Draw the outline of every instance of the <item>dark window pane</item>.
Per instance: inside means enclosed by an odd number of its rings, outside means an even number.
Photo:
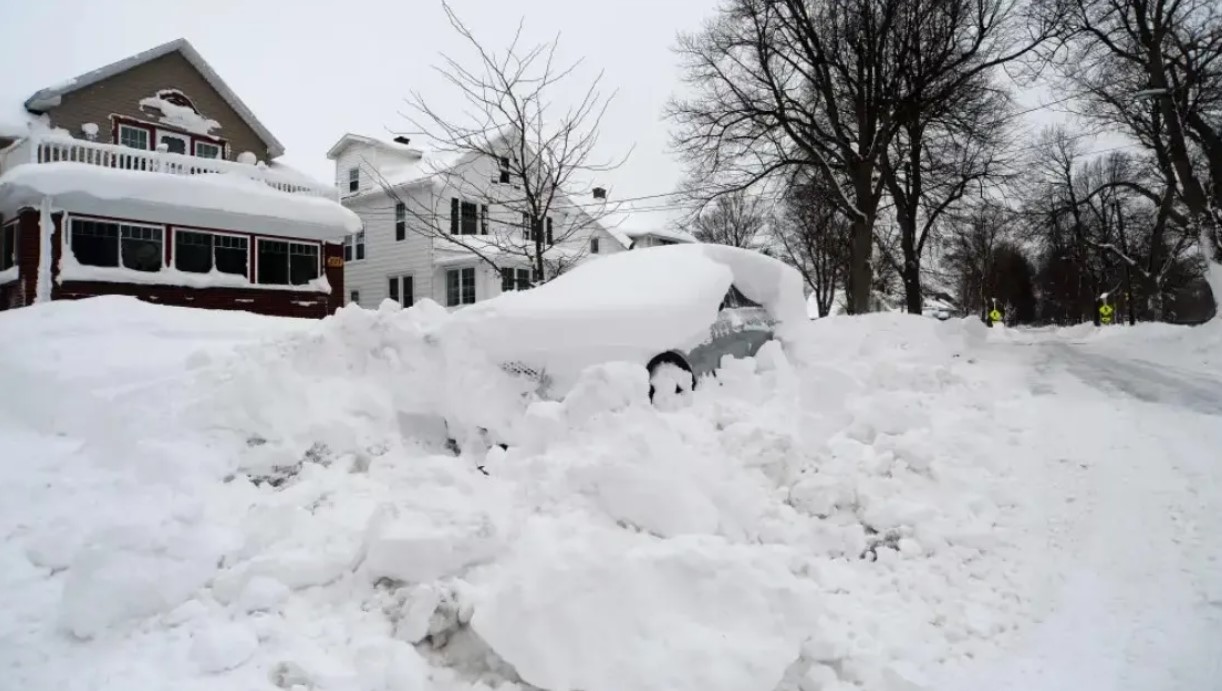
[[[554,244],[553,235],[553,220],[550,216],[546,218],[546,242],[548,246]]]
[[[319,277],[319,245],[291,243],[289,251],[290,266],[289,264],[290,280],[291,285],[303,285]]]
[[[506,184],[510,182],[510,160],[506,157],[500,157],[499,162],[499,183]]]
[[[213,266],[213,235],[205,233],[178,231],[175,234],[174,261],[175,267],[180,271],[200,273],[207,273],[211,271]]]
[[[460,201],[456,198],[451,198],[450,221],[450,230],[451,234],[458,234],[459,230],[460,214]]]
[[[165,145],[168,152],[178,154],[186,154],[186,141],[178,137],[163,137],[161,143]]]
[[[393,277],[389,279],[389,299],[399,302],[399,277]]]
[[[517,290],[527,290],[531,287],[530,280],[530,270],[526,269],[517,269]]]
[[[476,301],[475,296],[475,268],[466,268],[462,270],[462,300],[463,304],[472,304]]]
[[[348,172],[349,179],[348,190],[351,192],[355,192],[359,190],[359,168],[351,168]]]
[[[600,249],[599,238],[592,238],[590,242],[590,252],[593,254],[598,254]]]
[[[406,211],[405,204],[400,202],[396,204],[396,221],[395,225],[397,241],[404,241],[406,234]]]
[[[345,240],[344,247],[344,258],[345,262],[349,262],[353,260],[353,240],[352,236],[348,236]]]
[[[121,251],[123,267],[138,271],[153,272],[160,271],[163,265],[162,229],[137,226],[120,225]]]
[[[501,273],[502,283],[501,288],[502,292],[512,291],[514,288],[514,269],[510,268],[502,268]]]
[[[455,270],[447,271],[447,306],[455,306],[460,304],[459,279],[459,271]]]
[[[220,272],[244,276],[249,276],[248,267],[249,260],[248,245],[248,239],[244,237],[218,235],[214,237],[214,258],[216,270]]]
[[[349,302],[355,304],[359,304],[360,299],[360,295],[359,291],[350,291],[350,298]]]
[[[105,223],[87,220],[73,220],[71,230],[71,249],[78,263],[91,266],[112,267],[119,267],[119,228],[117,224]]]
[[[411,276],[403,277],[402,297],[401,302],[404,307],[408,307],[414,305],[414,288],[413,279]]]
[[[289,285],[288,248],[289,243],[281,241],[260,240],[257,244],[258,259],[257,257],[258,283],[272,285]]]
[[[468,235],[474,235],[478,234],[478,205],[470,202],[462,202],[462,219],[461,234]]]

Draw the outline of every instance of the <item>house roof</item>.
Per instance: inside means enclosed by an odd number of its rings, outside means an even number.
[[[180,38],[91,71],[59,84],[39,90],[24,102],[25,108],[32,112],[41,113],[58,105],[62,96],[174,52],[179,52],[205,79],[266,145],[269,158],[274,158],[284,153],[284,147],[254,115],[186,39]]]
[[[349,132],[344,134],[327,152],[327,158],[333,160],[339,156],[345,149],[354,144],[362,144],[379,147],[387,150],[410,155],[422,155],[421,151],[413,147],[395,142],[388,142],[374,138]]]

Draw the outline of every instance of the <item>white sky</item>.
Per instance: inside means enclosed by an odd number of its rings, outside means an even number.
[[[23,100],[35,91],[175,38],[186,37],[286,148],[281,160],[325,181],[333,180],[334,171],[324,152],[346,131],[390,138],[389,131],[412,129],[398,113],[406,111],[403,100],[415,89],[443,108],[458,101],[453,91],[434,72],[442,50],[471,65],[471,53],[447,23],[438,0],[179,0],[152,3],[147,0],[1,0],[3,21],[10,29],[0,47],[0,91],[5,103]],[[530,44],[548,41],[559,31],[563,62],[585,58],[575,86],[583,86],[602,69],[607,90],[618,89],[603,126],[600,143],[605,159],[632,153],[625,165],[600,181],[618,199],[672,192],[680,177],[680,166],[668,152],[668,126],[660,114],[677,81],[677,58],[671,51],[677,31],[697,28],[716,6],[716,0],[454,0],[451,4],[482,41],[499,49],[507,44],[522,17]],[[665,212],[634,214],[628,225],[640,227],[665,221]],[[658,202],[641,202],[640,207],[656,207]]]

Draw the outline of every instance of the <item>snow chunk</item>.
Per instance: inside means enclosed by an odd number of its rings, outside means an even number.
[[[812,607],[812,592],[804,590],[775,553],[750,553],[714,540],[686,538],[618,550],[609,545],[557,552],[553,538],[536,537],[523,547],[517,563],[475,608],[471,624],[475,631],[529,683],[543,688],[603,691],[774,691],[788,666],[798,657],[801,640],[799,618]]]
[[[427,514],[386,503],[370,519],[366,546],[365,569],[372,579],[389,578],[410,583],[429,582],[458,572],[469,565],[485,561],[499,552],[501,547],[496,528],[487,514],[446,516],[451,520],[431,520]]]
[[[203,673],[217,673],[233,669],[242,665],[252,657],[259,646],[258,637],[249,626],[235,623],[215,623],[196,631],[193,637],[190,652],[191,658]]]

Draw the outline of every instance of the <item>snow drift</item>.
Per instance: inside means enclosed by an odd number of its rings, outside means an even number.
[[[348,308],[320,323],[150,306],[118,297],[29,308],[1,316],[0,362],[0,422],[6,458],[0,490],[0,666],[18,688],[114,688],[386,690],[787,691],[948,689],[1021,646],[1081,550],[1071,541],[1050,538],[1047,522],[1075,526],[1062,488],[1082,487],[1077,464],[1061,465],[1045,444],[1066,412],[1007,347],[1004,334],[973,324],[888,315],[819,321],[789,351],[770,344],[754,359],[730,362],[679,411],[661,412],[648,405],[643,367],[612,362],[587,369],[564,400],[543,402],[478,348],[436,338],[456,317],[428,302],[406,310]],[[479,442],[483,430],[502,425],[516,436],[507,449]],[[1211,544],[1192,543],[1202,559],[1217,552]],[[1217,642],[1213,629],[1196,628],[1192,635]],[[1068,403],[1081,412],[1087,401],[1076,391]],[[1003,688],[987,677],[974,687]]]

